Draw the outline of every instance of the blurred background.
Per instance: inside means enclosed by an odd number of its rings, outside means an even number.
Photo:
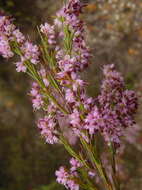
[[[126,137],[123,141],[123,145],[121,148],[119,157],[120,167],[120,175],[122,182],[122,190],[138,190],[142,189],[142,119],[142,98],[141,100],[142,85],[142,1],[138,0],[84,0],[88,5],[84,10],[83,18],[86,23],[86,31],[89,45],[93,54],[92,63],[88,69],[83,74],[83,78],[90,83],[88,90],[89,95],[94,96],[98,94],[100,85],[102,66],[105,64],[109,64],[113,63],[117,66],[118,70],[122,72],[128,88],[136,90],[139,97],[139,110],[136,117],[137,125],[132,129],[127,131]],[[29,93],[30,79],[23,74],[15,72],[14,60],[6,61],[0,57],[0,190],[62,190],[65,188],[55,183],[54,171],[61,165],[65,164],[69,156],[60,145],[52,146],[44,143],[40,136],[39,132],[36,127],[35,121],[37,116],[32,110],[30,99],[27,94]],[[4,11],[8,14],[13,15],[18,25],[25,35],[32,39],[35,43],[38,38],[36,30],[36,26],[46,21],[51,22],[56,11],[62,4],[62,0],[0,0],[0,11]]]

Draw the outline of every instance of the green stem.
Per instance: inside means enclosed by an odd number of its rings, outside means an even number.
[[[84,180],[85,180],[85,185],[87,182],[88,189],[86,190],[98,190],[97,187],[95,187],[93,183],[92,183],[88,177],[88,174],[86,170],[82,169],[78,170],[80,171],[82,175]]]
[[[87,170],[91,170],[91,169],[86,162],[87,161],[84,161],[83,157],[80,152],[79,155],[76,153],[64,137],[63,135],[59,137],[61,138],[60,139],[68,153],[81,163],[82,163],[82,164]],[[82,184],[81,185],[83,189],[90,190],[98,190],[90,180],[89,180],[87,171],[85,170],[80,170],[83,176],[83,178],[86,182],[88,185]]]
[[[106,186],[106,189],[111,190],[113,190],[113,188],[110,181],[107,176],[105,172],[104,168],[103,168],[100,160],[94,156],[93,152],[90,147],[82,137],[80,137],[81,142],[84,148],[85,149],[86,149],[88,156],[94,168],[94,165],[97,169],[99,174],[103,181],[105,186]]]
[[[120,186],[119,181],[116,174],[116,164],[115,157],[116,153],[114,145],[111,143],[110,142],[109,150],[110,148],[111,158],[111,163],[113,175],[112,176],[115,188],[115,190],[120,190]]]
[[[42,93],[49,98],[49,99],[53,101],[53,102],[60,110],[62,112],[66,115],[70,113],[63,107],[61,105],[52,95],[51,96],[47,89],[42,89],[45,90],[45,93]]]

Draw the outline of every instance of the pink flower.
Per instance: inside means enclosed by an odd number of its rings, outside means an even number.
[[[45,24],[40,26],[40,29],[43,34],[47,36],[48,40],[48,43],[52,45],[55,44],[56,44],[55,37],[55,31],[54,26],[52,26],[47,23],[45,23]]]
[[[10,37],[12,34],[12,33],[16,27],[14,26],[16,25],[10,24],[4,26],[5,34],[5,35]]]
[[[14,56],[13,52],[11,50],[11,46],[10,48],[9,42],[7,38],[3,36],[0,36],[0,54],[5,58],[10,58]]]
[[[47,73],[45,69],[43,67],[39,72],[41,76],[46,87],[50,86],[49,85],[49,82],[47,78]]]
[[[56,121],[53,117],[49,115],[50,116],[46,116],[42,119],[39,119],[38,124],[38,128],[40,129],[41,133],[41,134],[45,139],[47,143],[52,144],[58,143],[57,130],[55,129],[56,125]]]
[[[106,65],[103,71],[105,78],[102,84],[101,89],[101,94],[98,98],[98,99],[100,106],[100,110],[102,117],[103,122],[101,127],[103,132],[104,137],[106,141],[112,141],[118,146],[120,143],[120,138],[124,133],[124,131],[125,127],[129,127],[129,126],[134,124],[134,114],[136,113],[137,107],[137,99],[136,95],[133,91],[127,90],[125,90],[123,78],[119,72],[115,71],[114,65]]]
[[[33,45],[33,44],[27,41],[26,41],[21,48],[22,51],[24,55],[24,57],[26,60],[30,60],[31,62],[32,63],[36,65],[38,62],[39,64],[39,49],[37,45]]]
[[[71,103],[75,102],[75,97],[73,92],[69,89],[66,90],[65,98],[67,101],[67,102]]]
[[[43,103],[43,102],[42,98],[40,94],[39,94],[32,100],[33,108],[36,110],[38,110],[42,107]]]
[[[17,29],[13,31],[13,36],[17,39],[15,40],[19,43],[23,43],[25,40],[25,36],[18,30],[20,29]]]
[[[69,117],[70,121],[70,125],[71,123],[73,127],[79,127],[80,125],[80,120],[81,122],[80,115],[80,114],[76,108],[75,111],[74,109],[72,115],[71,113]]]
[[[88,174],[91,178],[95,177],[96,175],[94,171],[89,171]]]
[[[32,97],[32,102],[34,110],[39,110],[41,107],[42,109],[42,107],[44,103],[42,95],[40,93],[40,89],[39,85],[35,82],[33,83],[32,84],[32,88],[30,92],[30,93]]]
[[[78,168],[82,167],[82,165],[79,161],[74,158],[71,158],[70,161],[71,166],[72,166],[70,170],[72,171],[72,172],[77,170]]]
[[[57,177],[57,182],[62,184],[66,186],[67,182],[67,180],[69,176],[68,172],[66,171],[64,167],[60,167],[58,171],[55,172],[55,174]]]
[[[92,111],[87,115],[85,119],[85,123],[84,128],[88,130],[90,134],[91,135],[95,134],[100,128],[101,124],[101,116],[97,107],[95,105],[92,109]]]
[[[26,68],[27,69],[23,62],[17,62],[16,65],[16,71],[19,72],[26,72]]]
[[[74,190],[79,190],[79,184],[78,184],[71,178],[77,177],[76,174],[77,173],[69,173],[64,167],[60,167],[58,171],[55,172],[55,174],[57,177],[57,182],[64,185],[67,189]]]

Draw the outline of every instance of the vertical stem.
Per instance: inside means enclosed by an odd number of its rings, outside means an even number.
[[[88,177],[88,175],[87,171],[83,170],[81,170],[82,175],[85,181],[88,185],[88,186],[87,190],[98,190],[97,187],[95,187],[93,183],[92,183]]]
[[[115,149],[113,144],[111,143],[110,144],[111,161],[112,171],[113,172],[112,176],[115,188],[115,190],[120,190],[120,186],[118,178],[116,174],[116,166],[115,153]]]
[[[106,174],[101,162],[98,158],[95,157],[90,147],[82,137],[80,137],[80,140],[83,146],[87,153],[90,160],[92,164],[92,165],[96,167],[100,176],[103,180],[104,184],[105,185],[107,190],[113,190],[112,184],[111,183],[109,179]]]
[[[90,170],[90,168],[86,162],[85,162],[83,157],[82,156],[82,155],[76,153],[70,145],[69,143],[68,145],[68,142],[64,137],[62,134],[60,137],[60,139],[68,153],[73,157],[77,159],[84,167],[83,169],[86,168],[84,169]],[[96,185],[94,184],[89,180],[87,171],[85,170],[80,170],[82,174],[84,179],[86,182],[82,187],[83,189],[90,190],[98,190],[98,188],[94,186]]]

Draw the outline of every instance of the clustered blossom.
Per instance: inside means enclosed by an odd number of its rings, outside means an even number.
[[[4,58],[8,58],[13,57],[14,54],[13,53],[11,50],[10,46],[9,45],[8,39],[4,38],[6,37],[0,36],[0,53]]]
[[[45,139],[47,143],[52,144],[57,143],[58,141],[58,136],[57,138],[58,131],[56,129],[56,124],[57,126],[56,119],[55,120],[54,116],[48,115],[50,116],[46,116],[42,119],[40,119],[39,118],[38,125],[39,130],[40,128],[41,134]]]
[[[43,68],[41,68],[39,72],[39,73],[41,76],[46,87],[50,86],[49,85],[49,80],[47,78],[47,73],[45,69]]]
[[[90,135],[92,135],[99,131],[103,134],[104,137],[107,142],[113,142],[118,145],[120,144],[120,137],[125,134],[124,130],[126,126],[127,127],[131,126],[135,123],[134,120],[134,114],[136,113],[137,107],[137,98],[134,92],[130,90],[126,90],[125,91],[123,78],[119,72],[115,71],[114,66],[115,65],[106,65],[103,70],[105,78],[102,84],[101,89],[101,93],[98,97],[98,107],[94,106],[91,111],[86,117],[85,121],[85,125],[84,127],[88,130]]]
[[[94,106],[90,112],[86,117],[84,121],[85,123],[84,128],[88,130],[90,135],[93,135],[97,133],[100,128],[98,127],[101,125],[102,119],[100,115],[99,110],[97,106]]]
[[[22,42],[23,44],[25,40],[25,36],[21,33],[19,29],[17,29],[13,31],[13,37],[15,37],[17,42],[22,44]]]
[[[16,71],[19,72],[26,72],[27,68],[26,67],[22,61],[18,61],[20,62],[16,62]]]
[[[16,63],[16,67],[17,72],[26,72],[26,68],[25,61],[29,61],[34,64],[40,63],[39,62],[39,50],[38,46],[34,45],[30,42],[26,40],[24,35],[20,32],[20,30],[16,28],[16,26],[12,23],[12,19],[7,16],[0,16],[0,54],[5,58],[10,58],[14,56],[14,54],[11,48],[12,44],[13,43],[14,43],[18,44],[19,52],[21,59],[21,61]]]
[[[70,161],[71,166],[70,170],[67,170],[65,167],[61,166],[58,171],[55,172],[57,173],[55,173],[57,177],[57,182],[64,185],[67,189],[74,190],[79,190],[79,184],[77,184],[77,181],[76,183],[78,177],[79,177],[77,173],[77,169],[83,166],[82,165],[82,164],[74,158],[71,158]]]
[[[57,17],[55,20],[55,25],[59,27],[60,29],[63,25],[65,31],[69,32],[72,37],[72,47],[67,47],[71,49],[63,51],[60,47],[56,46],[56,56],[58,63],[59,68],[60,70],[57,74],[57,78],[60,82],[60,84],[62,87],[65,93],[65,98],[67,102],[72,108],[73,111],[72,114],[77,110],[80,105],[78,101],[78,94],[82,95],[80,96],[85,96],[85,100],[88,97],[84,94],[84,90],[85,82],[81,80],[77,72],[81,70],[87,66],[90,58],[89,50],[85,42],[84,35],[84,27],[83,22],[79,19],[79,15],[82,11],[83,5],[81,5],[80,1],[76,0],[71,0],[57,13]],[[63,39],[66,38],[66,32],[62,35]],[[69,53],[71,50],[71,54]]]
[[[11,50],[10,43],[9,45],[11,34],[15,28],[13,26],[11,23],[11,19],[8,17],[4,16],[0,16],[0,53],[4,58],[8,58],[13,57],[14,54],[13,53]]]
[[[78,169],[81,169],[83,166],[83,164],[81,163],[76,159],[72,157],[69,162],[70,162],[71,167],[69,168],[71,169],[67,169],[67,168],[62,166],[57,170],[55,174],[57,178],[57,182],[63,185],[68,189],[73,190],[79,190],[79,183],[80,179],[78,173]],[[92,169],[92,171],[88,171],[86,170],[87,174],[88,172],[88,177],[94,178],[93,177],[96,175]]]
[[[70,108],[69,123],[71,125],[74,132],[76,136],[82,136],[87,139],[83,132],[82,133],[83,127],[83,123],[81,119],[81,115],[83,115],[81,108],[85,110],[86,112],[90,110],[92,104],[93,104],[94,100],[90,98],[88,98],[85,91],[85,87],[86,83],[81,79],[80,78],[78,71],[80,71],[86,67],[89,63],[90,54],[84,38],[84,25],[82,21],[80,20],[79,15],[82,11],[82,8],[85,6],[81,4],[79,0],[69,0],[69,1],[57,14],[57,16],[55,20],[55,26],[59,27],[59,28],[63,27],[64,29],[64,33],[61,33],[61,36],[64,40],[67,36],[66,32],[70,34],[72,38],[72,43],[71,47],[66,47],[64,51],[58,46],[56,48],[56,58],[58,63],[59,71],[56,78],[58,79],[63,90],[65,95],[65,99]]]
[[[51,101],[50,103],[49,101],[48,107],[47,105],[44,109],[45,112],[46,110],[46,113],[44,117],[44,118],[39,119],[37,123],[38,127],[40,130],[41,135],[45,138],[46,143],[50,144],[54,144],[59,143],[59,136],[60,132],[58,126],[59,128],[59,117],[61,113],[57,108],[57,106]],[[39,72],[42,72],[42,75],[44,70],[43,69]]]
[[[78,168],[82,167],[82,165],[79,161],[72,157],[70,160],[71,168],[70,169],[72,172],[77,170]]]
[[[75,183],[75,181],[71,178],[75,178],[76,176],[75,177],[72,173],[71,175],[67,170],[66,172],[66,168],[62,167],[60,167],[58,171],[55,172],[57,173],[55,173],[57,177],[57,182],[63,185],[68,189],[73,190],[79,190],[79,185]]]
[[[60,26],[66,26],[68,31],[69,30],[72,34],[73,32],[73,37],[72,42],[73,40],[72,49],[74,54],[74,58],[77,60],[74,63],[76,67],[74,68],[80,70],[81,70],[86,67],[89,63],[90,53],[89,54],[89,49],[86,44],[84,37],[84,25],[82,21],[80,20],[79,15],[82,11],[82,9],[84,6],[85,5],[81,4],[79,0],[69,0],[69,2],[57,13],[57,17],[55,20],[55,25]],[[63,37],[64,39],[64,35],[65,35],[64,33]]]
[[[42,136],[44,137],[46,142],[50,144],[54,144],[60,142],[60,135],[63,135],[70,145],[71,144],[69,138],[65,133],[67,131],[72,132],[69,134],[74,134],[75,139],[79,137],[83,138],[89,146],[94,139],[97,132],[101,133],[107,143],[113,142],[116,146],[120,145],[120,137],[125,134],[125,128],[134,125],[134,115],[137,109],[137,97],[133,91],[125,89],[124,80],[120,73],[115,70],[114,65],[106,65],[103,70],[104,78],[101,87],[100,95],[94,98],[88,97],[85,88],[87,83],[81,79],[79,72],[89,65],[90,54],[84,38],[84,25],[79,16],[84,6],[80,2],[79,0],[69,0],[58,13],[53,26],[46,23],[40,26],[41,38],[43,35],[42,44],[44,39],[48,40],[47,47],[41,47],[41,55],[37,45],[33,45],[30,41],[26,40],[23,34],[12,24],[12,20],[8,17],[4,16],[0,17],[0,54],[5,58],[11,58],[14,54],[12,51],[16,44],[16,53],[20,56],[20,60],[16,64],[16,72],[27,72],[37,81],[32,83],[32,88],[30,92],[32,99],[33,109],[38,110],[43,109],[45,116],[38,120],[37,124]],[[79,190],[79,175],[76,171],[83,166],[79,161],[72,157],[70,161],[71,167],[69,171],[64,167],[60,167],[58,171],[56,171],[57,181],[68,189],[73,190]],[[92,179],[95,175],[93,167],[90,171],[85,170]],[[51,62],[56,62],[54,68],[50,67]],[[62,31],[57,35],[56,32],[56,27]],[[62,39],[60,40],[56,40],[56,35]],[[60,45],[56,45],[58,41]],[[42,54],[46,51],[45,55]]]
[[[100,111],[102,115],[104,121],[105,127],[104,125],[103,132],[104,134],[106,139],[109,138],[111,142],[112,141],[119,143],[119,136],[121,136],[121,134],[124,134],[124,128],[127,127],[131,126],[135,123],[134,118],[134,114],[136,113],[137,107],[137,98],[135,93],[131,90],[126,90],[125,91],[123,78],[119,72],[115,71],[114,66],[115,65],[108,65],[104,67],[104,73],[105,79],[102,84],[101,90],[101,94],[98,98],[100,105]]]
[[[26,60],[30,60],[31,63],[35,64],[39,63],[39,50],[37,45],[33,45],[31,42],[27,41],[21,46],[22,53],[24,54],[25,61]]]
[[[40,88],[38,84],[35,82],[32,83],[32,88],[30,92],[30,94],[32,98],[33,109],[36,110],[38,110],[43,106],[44,102],[43,98],[40,92]]]
[[[55,37],[56,37],[55,33],[55,29],[54,24],[52,27],[50,24],[46,23],[43,25],[43,23],[40,27],[40,31],[47,37],[49,45],[50,44],[51,45],[55,45],[56,43]]]
[[[69,29],[69,30],[74,33],[73,38],[73,48],[75,51],[74,53],[77,59],[76,64],[76,65],[78,69],[82,69],[88,65],[88,60],[90,56],[89,52],[89,48],[88,48],[84,39],[84,26],[82,21],[80,20],[79,15],[81,12],[82,14],[82,9],[84,6],[85,5],[81,4],[79,0],[70,0],[57,14],[57,18],[55,24],[57,23],[60,27],[62,24],[70,28]]]

